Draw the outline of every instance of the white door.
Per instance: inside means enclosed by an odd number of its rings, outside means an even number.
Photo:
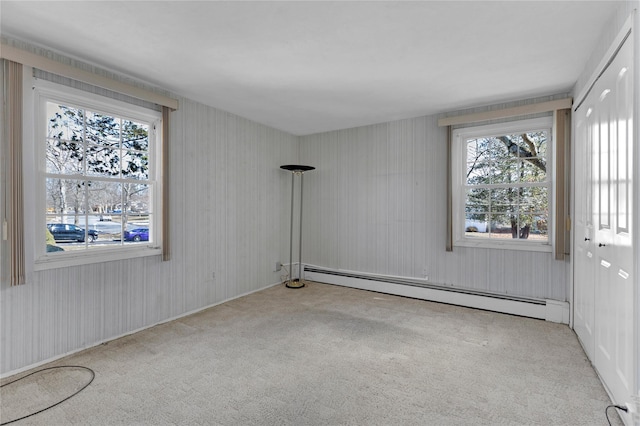
[[[593,192],[593,172],[594,168],[593,141],[595,116],[592,106],[583,106],[574,116],[576,123],[574,171],[576,171],[574,182],[575,187],[574,240],[574,328],[582,344],[589,359],[593,359],[595,342],[594,338],[595,292],[595,278],[593,208],[592,198]]]
[[[583,137],[587,152],[576,155],[576,168],[584,164],[585,171],[577,171],[576,179],[582,174],[584,181],[576,184],[576,220],[575,245],[576,249],[575,268],[575,307],[574,311],[575,329],[584,345],[587,353],[611,394],[615,402],[625,403],[633,393],[635,368],[633,364],[634,320],[634,253],[631,217],[632,171],[633,61],[632,39],[628,38],[610,65],[597,82],[577,113],[578,124],[576,138],[577,146]]]

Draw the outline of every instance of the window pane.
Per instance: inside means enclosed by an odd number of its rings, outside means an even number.
[[[526,134],[513,134],[507,136],[512,143],[516,145],[510,147],[510,152],[516,157],[522,158],[526,158],[535,157],[535,153],[530,150],[526,142],[525,143]]]
[[[149,142],[148,137],[149,127],[148,125],[125,120],[123,122],[122,143],[124,149],[142,151],[148,151],[149,147]]]
[[[125,183],[123,186],[123,199],[127,208],[125,213],[146,213],[150,212],[151,201],[150,198],[150,185],[144,184]]]
[[[87,149],[87,175],[93,176],[114,177],[118,177],[120,174],[120,164],[119,149],[113,149],[108,146],[93,145],[89,145]]]
[[[467,184],[486,184],[490,183],[491,166],[490,163],[492,155],[491,152],[491,140],[486,138],[468,140],[466,145],[467,149],[467,169],[466,173],[467,179]]]
[[[151,208],[150,185],[142,184],[135,184],[127,183],[123,185],[123,198],[126,209],[123,209],[121,217],[124,230],[130,230],[134,228],[149,228],[151,216]],[[133,241],[133,235],[128,240],[125,232],[124,242]],[[149,240],[141,237],[144,242]]]
[[[505,136],[501,136],[496,138],[491,138],[492,159],[498,163],[511,159],[513,159],[514,155],[513,156],[509,149],[511,142]]]
[[[151,214],[129,214],[127,228],[124,234],[123,242],[126,244],[152,241],[152,237],[150,232]]]
[[[47,178],[45,182],[46,198],[46,209],[48,214],[57,214],[60,218],[62,223],[69,223],[68,218],[84,214],[86,209],[85,194],[85,182],[81,180],[51,178]],[[72,223],[76,223],[78,219],[72,219]]]
[[[471,139],[467,141],[467,162],[471,163],[475,162],[479,160],[488,160],[490,157],[489,152],[488,154],[489,147],[488,143],[486,139]]]
[[[108,182],[92,181],[88,191],[89,203],[93,211],[96,215],[96,219],[93,223],[93,228],[97,230],[99,235],[99,245],[113,245],[114,241],[119,245],[122,234],[122,216],[121,212],[122,200],[122,183]]]
[[[520,212],[546,212],[548,209],[548,191],[547,187],[534,187],[530,188],[521,188],[520,207]]]
[[[546,164],[541,160],[537,158],[533,158],[528,161],[521,161],[519,165],[519,169],[518,176],[520,182],[525,182],[529,183],[534,182],[542,182],[546,181],[547,176],[546,171]]]
[[[532,222],[532,229],[530,238],[535,239],[548,240],[548,215],[544,214],[534,215]]]
[[[131,211],[136,213],[147,214],[152,213],[151,192],[151,185],[145,185],[140,184],[134,185],[135,191],[131,194],[130,203],[131,207]]]
[[[149,179],[149,160],[147,152],[132,151],[123,152],[122,171],[123,178],[147,180]]]
[[[467,165],[466,183],[469,185],[487,184],[491,183],[491,177],[492,169],[490,163],[487,161],[477,161],[479,162],[469,163]]]
[[[98,245],[103,246],[107,245],[111,246],[115,245],[120,244],[121,237],[122,233],[122,225],[120,220],[120,216],[112,216],[112,220],[108,221],[101,221],[97,222],[93,225],[93,229],[97,229],[99,237]]]
[[[114,211],[118,209],[122,202],[122,183],[94,181],[90,181],[88,184],[88,199],[93,213],[104,215],[102,221],[105,221],[105,217],[107,217],[107,221],[114,220],[113,216]]]
[[[487,221],[487,214],[479,214],[467,214],[465,221],[465,232],[467,236],[477,236],[488,237],[487,233],[489,228]]]
[[[504,159],[499,162],[497,161],[492,164],[492,179],[491,183],[496,184],[503,184],[514,183],[518,182],[518,177],[519,169],[517,160],[509,159]]]
[[[47,137],[71,141],[79,142],[83,141],[84,112],[80,109],[59,105],[57,103],[47,102],[46,106],[47,122]]]
[[[46,179],[45,186],[47,194],[47,201],[46,206],[48,214],[53,214],[57,213],[60,214],[65,211],[64,186],[64,181],[61,179]]]
[[[518,192],[516,188],[498,188],[491,190],[491,211],[498,211],[503,212],[512,211],[511,206],[518,205]]]
[[[514,217],[514,222],[512,222],[512,232],[517,232],[517,238],[522,239],[528,239],[529,236],[533,218],[529,215],[519,215]]]
[[[108,115],[104,115],[92,112],[87,112],[86,127],[86,136],[88,141],[95,144],[113,146],[118,147],[120,140],[120,119]]]
[[[86,226],[88,237],[88,242],[92,244],[89,245],[92,246],[100,241],[100,231],[97,225],[100,219],[100,215],[92,214],[87,216],[88,221]]]
[[[84,146],[78,142],[69,141],[58,139],[48,139],[46,149],[46,169],[47,173],[62,174],[83,174]]]
[[[507,214],[491,214],[489,218],[490,238],[502,238],[507,239],[511,238],[512,231],[511,224],[512,216]]]
[[[489,209],[489,200],[490,190],[488,189],[473,188],[468,190],[466,199],[465,208],[467,212],[487,212]]]
[[[527,152],[520,155],[522,157],[530,158],[533,157],[537,157],[543,159],[546,157],[547,149],[547,131],[537,131],[535,132],[531,132],[523,133],[520,138],[522,146]]]
[[[548,220],[546,215],[528,215],[519,215],[517,219],[518,221],[518,230],[519,228],[518,237],[520,239],[547,240],[548,236]]]

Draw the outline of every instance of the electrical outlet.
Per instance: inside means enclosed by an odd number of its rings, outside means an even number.
[[[425,266],[425,268],[423,268],[422,274],[425,280],[428,280],[428,270]]]
[[[280,261],[278,261],[275,263],[275,267],[274,272],[276,272],[281,271],[282,267],[282,265]]]

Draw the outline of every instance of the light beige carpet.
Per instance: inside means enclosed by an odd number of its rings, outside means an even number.
[[[604,410],[610,401],[572,331],[564,325],[311,282],[305,289],[286,289],[283,284],[82,352],[48,365],[82,365],[95,370],[95,381],[82,392],[57,407],[14,424],[60,425],[67,424],[96,425],[118,424],[297,425],[606,425]],[[1,421],[6,422],[30,404],[36,406],[43,401],[29,401],[29,397],[11,399],[3,387]],[[33,380],[29,392],[19,391],[36,399],[55,394],[55,381]],[[77,371],[73,380],[81,382],[83,373]],[[620,422],[611,410],[614,425]]]

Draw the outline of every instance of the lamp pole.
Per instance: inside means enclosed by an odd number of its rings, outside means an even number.
[[[286,287],[291,288],[301,288],[305,286],[305,284],[302,280],[302,228],[303,186],[303,180],[304,172],[314,170],[316,167],[300,165],[284,165],[280,168],[292,172],[291,191],[290,238],[290,251],[289,274],[289,278],[286,283]],[[295,176],[300,175],[300,201],[299,246],[299,254],[298,261],[299,265],[298,278],[294,280],[292,276],[293,260],[293,246],[294,196]]]

